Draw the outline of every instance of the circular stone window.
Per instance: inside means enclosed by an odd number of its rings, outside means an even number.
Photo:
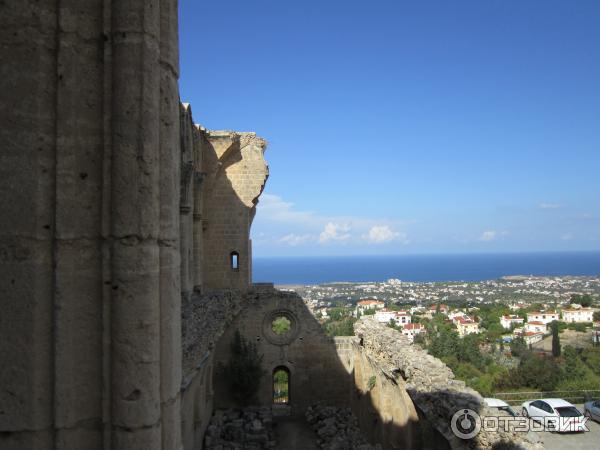
[[[297,318],[291,311],[282,309],[280,310],[276,310],[266,315],[263,321],[263,334],[270,343],[277,345],[289,345],[298,335],[300,330]]]

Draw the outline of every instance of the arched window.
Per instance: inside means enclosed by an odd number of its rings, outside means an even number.
[[[239,270],[239,253],[235,251],[232,251],[230,255],[230,266],[232,270],[237,271]]]
[[[290,394],[289,390],[290,382],[290,373],[288,368],[284,366],[281,366],[274,369],[273,374],[273,404],[289,404]]]

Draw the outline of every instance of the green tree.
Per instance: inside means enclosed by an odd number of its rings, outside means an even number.
[[[527,347],[526,343],[522,337],[518,337],[514,339],[513,339],[510,344],[510,350],[512,355],[518,357],[522,356],[526,351],[527,353]]]
[[[562,375],[562,371],[554,359],[542,356],[538,356],[528,352],[521,357],[521,361],[519,365],[519,376],[522,384],[529,387],[546,391],[550,391],[554,390],[561,379]]]
[[[600,311],[595,311],[593,314],[593,321],[600,321]]]
[[[575,294],[574,293],[571,297],[570,302],[571,304],[576,303],[574,304],[579,304],[584,307],[589,307],[592,305],[593,301],[592,297],[588,294],[581,295]]]
[[[590,348],[587,348],[582,351],[580,356],[583,362],[596,374],[600,375],[600,347],[594,347]]]
[[[288,319],[284,316],[278,316],[272,323],[272,328],[273,332],[279,335],[285,334],[285,333],[289,332],[291,327],[291,323],[289,319]]]
[[[357,319],[351,317],[347,317],[340,321],[334,322],[330,322],[325,325],[325,331],[328,336],[354,336],[354,330],[353,326]]]
[[[262,367],[262,363],[263,355],[259,355],[255,343],[246,341],[236,329],[233,341],[231,345],[231,355],[228,363],[226,367],[226,375],[233,398],[240,405],[245,406],[256,402],[256,395],[262,378],[265,372]]]
[[[567,378],[576,379],[583,378],[586,374],[586,370],[587,368],[583,362],[579,357],[578,351],[574,347],[566,345],[564,350],[564,354],[565,374]]]
[[[559,333],[559,327],[557,321],[553,321],[551,324],[552,336],[552,355],[555,357],[559,357],[561,354],[561,347]]]

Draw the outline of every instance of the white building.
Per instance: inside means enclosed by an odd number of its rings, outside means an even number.
[[[559,313],[555,311],[536,311],[527,313],[527,322],[543,322],[545,325],[551,322],[560,320]]]
[[[396,311],[389,310],[384,308],[384,309],[377,310],[374,316],[375,320],[376,320],[381,323],[389,323],[391,319],[392,320],[396,320]]]
[[[467,316],[459,316],[452,321],[456,324],[459,336],[464,336],[468,334],[476,333],[480,332],[478,323],[474,321],[474,320]]]
[[[563,321],[568,322],[593,322],[593,313],[594,311],[590,308],[586,308],[582,307],[578,309],[563,309],[562,312]]]
[[[536,332],[546,333],[547,329],[547,325],[545,323],[538,321],[531,321],[533,322],[529,322],[524,325],[524,330],[526,333],[529,332]]]
[[[355,311],[356,315],[360,314],[364,314],[365,310],[372,310],[370,309],[376,310],[385,308],[385,303],[382,301],[374,299],[365,299],[357,302],[356,310]]]
[[[396,311],[396,315],[393,319],[397,324],[401,325],[410,324],[411,322],[411,315],[405,311]]]
[[[411,342],[413,342],[416,335],[426,333],[426,329],[424,325],[416,323],[409,323],[405,325],[404,326],[402,331],[402,335],[403,334],[409,338]]]
[[[544,333],[538,332],[525,332],[522,336],[526,344],[530,345],[538,342],[542,340],[544,336]]]
[[[524,322],[524,319],[516,315],[503,315],[500,319],[500,323],[503,328],[507,329],[511,329],[513,325],[516,326],[522,326]]]

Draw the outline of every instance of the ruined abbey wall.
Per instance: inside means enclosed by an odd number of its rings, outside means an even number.
[[[227,408],[235,405],[228,387],[226,367],[231,353],[230,348],[235,332],[239,331],[244,338],[256,344],[259,354],[263,356],[262,365],[265,372],[262,378],[257,399],[259,405],[269,406],[273,404],[273,373],[276,368],[286,367],[290,374],[289,402],[292,415],[303,415],[307,407],[318,402],[328,405],[349,406],[352,389],[352,380],[347,367],[339,358],[338,353],[350,349],[347,345],[325,335],[321,326],[312,315],[300,297],[293,292],[283,292],[272,289],[250,292],[243,298],[241,310],[218,343],[215,351],[214,372],[215,408]],[[286,317],[291,323],[290,332],[278,336],[272,329],[272,321],[278,317]]]
[[[4,449],[179,449],[182,444],[182,382],[182,300],[186,308],[194,293],[226,284],[241,291],[249,288],[251,252],[248,235],[256,201],[266,180],[265,142],[252,134],[227,132],[234,144],[227,153],[217,155],[211,133],[194,124],[189,106],[180,105],[178,89],[178,29],[176,0],[62,0],[55,2],[24,0],[0,3],[1,22],[0,139],[1,146],[0,293],[2,300],[0,358],[4,366],[0,374],[0,446]],[[233,245],[227,216],[211,214],[216,203],[211,201],[212,186],[223,184],[233,166],[242,176],[220,192],[219,205],[233,212],[240,223]],[[231,271],[229,254],[239,243],[240,267]],[[213,274],[213,265],[223,273],[219,278]]]
[[[204,219],[206,227],[204,245],[206,257],[203,271],[206,278],[206,285],[212,288],[231,289],[244,289],[252,282],[251,271],[252,250],[249,238],[250,227],[255,214],[255,207],[268,177],[268,170],[263,157],[267,142],[252,133],[235,133],[227,131],[211,131],[206,134],[210,150],[207,154],[205,200],[206,208],[211,214]],[[239,268],[232,268],[232,255],[237,255]]]

